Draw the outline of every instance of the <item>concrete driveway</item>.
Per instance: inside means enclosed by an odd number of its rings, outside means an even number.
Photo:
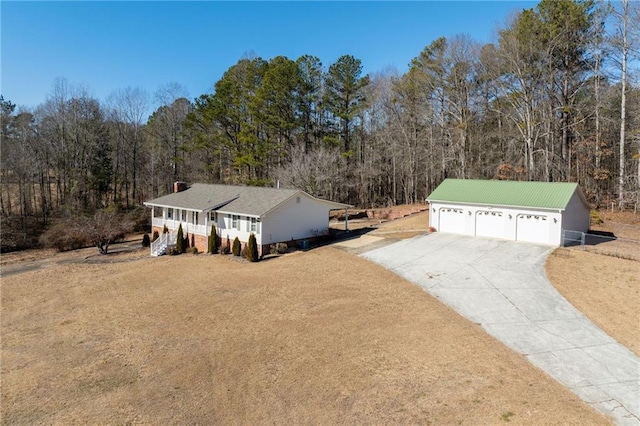
[[[547,279],[543,264],[553,247],[492,239],[468,237],[443,233],[434,233],[402,241],[364,253],[362,256],[383,266],[421,287],[471,321],[479,324],[490,334],[514,350],[526,356],[530,362],[543,370],[598,410],[614,418],[618,424],[640,425],[640,360],[630,351],[597,327],[557,292]]]

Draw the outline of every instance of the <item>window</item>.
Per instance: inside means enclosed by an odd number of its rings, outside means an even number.
[[[153,217],[156,218],[162,218],[163,216],[163,214],[164,208],[157,207],[153,207]]]
[[[209,214],[209,220],[215,223],[217,223],[217,212],[213,211],[212,210]]]
[[[232,226],[230,226],[234,229],[240,230],[239,223],[239,216],[236,215],[232,215]]]
[[[259,232],[260,226],[259,228],[260,220],[257,218],[251,218],[250,221],[250,231],[255,233],[258,234],[259,234],[260,230]]]
[[[186,220],[187,215],[187,211],[185,210],[181,210],[181,221],[186,221],[187,219]]]
[[[198,212],[194,212],[193,215],[193,224],[196,225],[198,224],[198,216],[199,216]]]
[[[167,219],[173,219],[173,208],[169,208],[168,210],[167,208]]]

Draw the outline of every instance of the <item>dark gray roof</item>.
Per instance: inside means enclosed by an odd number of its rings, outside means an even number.
[[[296,189],[282,189],[263,187],[239,186],[195,183],[184,191],[170,194],[145,202],[146,206],[158,206],[179,208],[198,211],[219,210],[226,212],[260,216],[264,215],[293,196],[302,194],[315,199],[304,192]],[[329,209],[347,208],[351,206],[319,199],[319,201],[330,204]]]

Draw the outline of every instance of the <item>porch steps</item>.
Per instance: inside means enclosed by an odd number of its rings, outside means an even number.
[[[151,253],[150,252],[151,256],[156,257],[166,254],[168,248],[175,245],[176,242],[177,232],[171,232],[169,233],[164,233],[151,243],[150,249]]]

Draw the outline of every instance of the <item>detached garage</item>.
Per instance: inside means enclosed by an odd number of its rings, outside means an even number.
[[[552,245],[561,245],[563,230],[588,232],[590,222],[590,208],[582,191],[576,183],[552,182],[533,182],[445,179],[426,200],[430,203],[430,226],[441,232],[505,239]]]

